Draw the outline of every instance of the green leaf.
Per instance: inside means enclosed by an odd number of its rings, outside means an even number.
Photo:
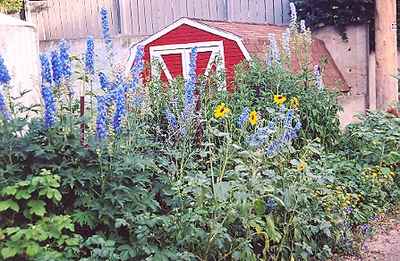
[[[7,200],[5,201],[0,201],[0,212],[2,212],[6,210],[11,209],[15,211],[16,212],[20,211],[18,210],[20,209],[18,204],[17,203],[17,202],[11,200]]]
[[[4,188],[1,193],[2,195],[7,196],[14,196],[16,194],[17,190],[16,186],[9,186],[5,188]]]
[[[254,205],[256,213],[259,216],[264,215],[264,214],[266,210],[265,204],[264,200],[260,199],[257,199],[255,202],[255,207]]]
[[[30,199],[31,197],[31,195],[29,191],[24,189],[25,190],[20,190],[16,193],[15,198],[19,200],[20,199]]]
[[[31,214],[35,214],[35,215],[43,217],[46,212],[45,206],[45,202],[41,200],[30,200],[27,205],[30,207],[29,213]]]
[[[220,182],[215,185],[215,189],[214,191],[216,199],[220,201],[225,201],[228,199],[230,190],[230,184],[227,182]]]
[[[271,216],[266,216],[266,232],[267,234],[273,241],[278,243],[282,237],[280,233],[277,231],[276,231],[275,227],[274,222]]]
[[[1,249],[1,254],[5,260],[6,259],[12,257],[13,257],[17,254],[17,250],[14,248],[8,247],[4,247],[6,248]]]
[[[36,243],[31,243],[27,246],[26,250],[26,254],[31,257],[35,256],[39,253],[40,249],[40,246]]]

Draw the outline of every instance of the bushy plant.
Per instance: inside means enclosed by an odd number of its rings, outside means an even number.
[[[23,1],[21,0],[4,0],[0,1],[0,12],[11,13],[15,13],[20,11],[22,7],[23,3]]]
[[[59,260],[74,256],[75,253],[79,248],[81,236],[73,233],[75,230],[71,217],[67,215],[56,215],[53,213],[63,197],[59,191],[60,183],[60,177],[56,175],[52,175],[49,171],[42,170],[40,175],[18,182],[13,185],[4,187],[0,192],[1,196],[0,207],[1,219],[0,236],[1,240],[0,247],[0,251],[2,258],[6,259],[11,258],[34,258],[38,260],[58,259]]]

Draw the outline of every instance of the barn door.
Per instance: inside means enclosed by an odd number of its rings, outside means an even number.
[[[156,46],[150,47],[150,56],[152,61],[157,60],[161,66],[161,71],[155,66],[152,67],[152,76],[161,77],[162,80],[169,81],[179,76],[187,78],[189,73],[190,55],[192,48],[197,47],[197,67],[196,71],[198,76],[202,74],[207,75],[213,70],[213,66],[217,66],[216,70],[225,70],[224,50],[222,41],[213,41],[211,42],[199,42],[187,44],[180,44]],[[214,63],[218,57],[222,60],[218,63]]]

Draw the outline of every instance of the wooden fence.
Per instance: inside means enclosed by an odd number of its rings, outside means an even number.
[[[27,19],[37,25],[40,40],[70,39],[83,38],[89,35],[100,36],[99,10],[102,6],[110,11],[111,29],[114,35],[120,34],[127,35],[149,35],[157,31],[181,17],[189,17],[216,20],[252,22],[265,22],[277,24],[286,24],[289,16],[289,0],[47,0],[45,1],[28,1],[27,8]]]

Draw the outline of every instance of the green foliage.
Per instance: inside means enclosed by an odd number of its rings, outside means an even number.
[[[21,0],[0,0],[0,12],[13,13],[19,12],[21,10],[23,3],[23,1]]]
[[[52,213],[54,208],[60,203],[62,197],[59,191],[60,183],[60,177],[56,175],[52,175],[50,171],[44,170],[39,175],[19,182],[13,185],[5,187],[1,190],[0,212],[1,214],[0,219],[1,223],[0,230],[0,251],[2,258],[6,259],[11,258],[27,258],[41,260],[46,260],[49,258],[60,260],[71,256],[72,253],[78,249],[80,242],[80,236],[74,233],[75,228],[71,218],[67,215],[56,215]]]

